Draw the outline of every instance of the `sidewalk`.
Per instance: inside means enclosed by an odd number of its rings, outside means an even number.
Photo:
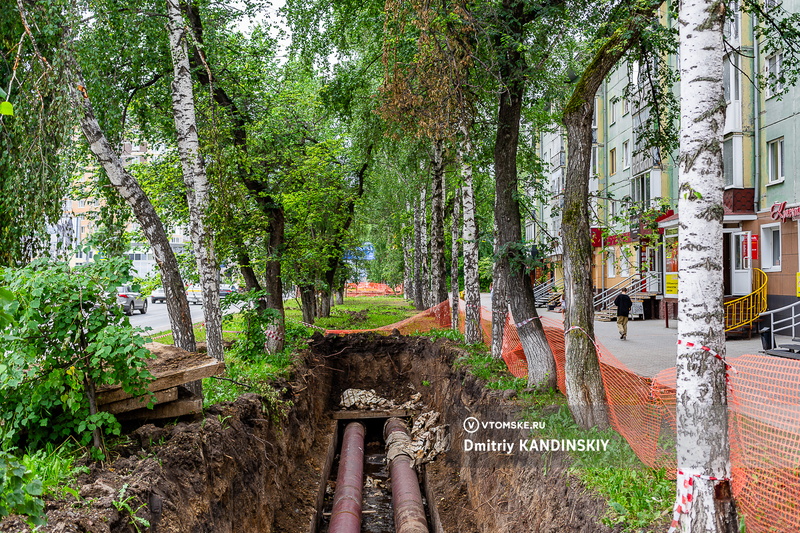
[[[628,325],[627,340],[620,340],[616,322],[594,321],[596,339],[624,364],[639,375],[652,378],[661,371],[676,366],[677,342],[677,320],[670,320],[670,327],[666,328],[663,320],[631,320]],[[760,337],[756,335],[751,340],[729,340],[726,344],[726,357],[733,358],[746,354],[755,354],[762,350]],[[563,314],[545,310],[538,309],[540,315],[559,321],[563,320]],[[489,293],[481,293],[481,305],[491,312],[491,302]],[[792,338],[776,336],[776,344],[786,343]]]

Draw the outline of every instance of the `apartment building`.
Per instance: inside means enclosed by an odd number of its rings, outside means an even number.
[[[94,222],[96,214],[100,207],[100,201],[93,199],[84,199],[78,200],[67,198],[64,202],[63,215],[60,221],[50,229],[52,255],[64,255],[64,250],[68,251],[70,265],[73,266],[94,260],[97,252],[91,249],[84,250],[86,244],[95,230]],[[157,268],[154,256],[150,253],[148,243],[132,243],[127,255],[133,263],[133,268],[136,276],[145,277]],[[138,143],[124,142],[120,154],[123,164],[147,163],[153,152],[147,142]],[[178,227],[170,229],[170,245],[177,254],[187,248],[191,249],[191,240],[187,228]],[[126,230],[136,234],[139,225],[132,221]]]
[[[729,51],[724,60],[726,119],[722,138],[725,183],[723,232],[724,282],[726,301],[752,293],[761,279],[758,268],[766,274],[768,307],[772,309],[800,301],[800,177],[795,160],[800,149],[800,87],[759,87],[753,82],[759,73],[780,75],[782,54],[765,54],[763,43],[756,40],[752,17],[737,10],[724,27]],[[596,97],[596,115],[594,123],[591,188],[594,193],[592,208],[597,226],[592,229],[595,251],[592,279],[597,293],[644,278],[639,284],[667,303],[678,295],[677,246],[680,214],[676,212],[678,179],[677,153],[661,153],[654,149],[643,150],[636,129],[646,118],[647,110],[639,106],[634,95],[629,102],[624,90],[633,80],[633,86],[646,88],[647,81],[640,78],[638,65],[622,64],[606,78]],[[543,226],[554,236],[560,235],[558,209],[563,189],[566,138],[561,130],[542,134],[537,152],[545,163],[552,199],[538,206],[535,222],[528,223],[528,239],[543,240]],[[783,0],[783,8],[790,12],[800,12],[800,0]],[[671,56],[662,59],[677,68],[679,57]],[[675,24],[663,9],[661,23]],[[560,262],[559,250],[549,257],[555,266]],[[650,314],[655,317],[665,312],[663,303]]]

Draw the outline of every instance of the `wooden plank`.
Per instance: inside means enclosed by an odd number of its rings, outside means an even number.
[[[222,373],[225,367],[224,363],[209,357],[207,361],[198,366],[182,369],[176,372],[164,375],[159,377],[149,384],[148,390],[152,392],[166,389]],[[97,394],[97,400],[98,404],[106,404],[130,398],[133,397],[120,388],[103,391]]]
[[[202,399],[196,398],[186,398],[155,406],[153,410],[147,409],[140,409],[123,413],[117,416],[117,419],[121,421],[144,421],[167,418],[172,418],[192,414],[196,414],[202,412]]]
[[[444,533],[442,522],[438,510],[435,494],[431,486],[429,477],[427,471],[426,465],[422,465],[421,469],[422,473],[423,484],[427,505],[428,514],[430,518],[433,533]]]
[[[121,413],[138,409],[146,408],[151,396],[149,394],[101,405],[99,410],[115,414]],[[155,405],[176,400],[178,397],[178,390],[176,386],[172,388],[155,392]]]
[[[323,508],[328,480],[330,477],[337,447],[338,447],[338,423],[334,421],[330,424],[329,433],[329,443],[326,456],[326,460],[321,473],[320,484],[317,491],[316,506],[316,512],[309,529],[309,533],[317,533],[323,518]]]
[[[406,417],[410,417],[414,415],[414,411],[405,409],[395,409],[391,410],[351,410],[333,411],[333,420],[367,419],[382,418],[398,417],[402,418]]]

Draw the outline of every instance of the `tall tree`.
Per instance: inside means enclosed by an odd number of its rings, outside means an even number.
[[[173,65],[173,79],[171,87],[174,120],[189,209],[190,231],[202,287],[208,354],[218,360],[224,360],[219,289],[219,267],[216,257],[213,234],[207,222],[209,207],[209,184],[199,144],[194,95],[188,53],[187,28],[176,0],[166,0],[168,22],[167,27]]]
[[[498,30],[495,34],[494,45],[499,63],[498,74],[501,85],[500,90],[496,137],[494,147],[495,193],[495,219],[497,234],[499,273],[505,279],[506,291],[519,336],[527,361],[529,386],[547,389],[556,386],[556,369],[554,359],[536,310],[533,289],[526,260],[526,251],[521,240],[522,234],[520,207],[518,197],[518,178],[517,159],[521,113],[527,83],[531,73],[525,52],[529,25],[535,21],[541,22],[540,32],[552,32],[550,15],[557,13],[564,4],[563,0],[546,1],[532,5],[524,0],[503,0],[496,15]],[[546,55],[548,51],[540,36],[533,36],[539,52]]]
[[[627,0],[617,4],[608,12],[607,22],[601,25],[590,41],[596,48],[590,61],[576,81],[573,92],[563,111],[563,121],[566,129],[568,158],[567,164],[562,222],[566,312],[565,318],[566,346],[565,381],[570,408],[577,423],[583,428],[608,427],[605,392],[594,342],[594,308],[584,303],[593,301],[594,292],[591,276],[593,253],[590,234],[589,188],[592,144],[592,127],[595,110],[595,96],[604,79],[638,40],[643,30],[652,24],[652,20],[661,4],[661,0],[640,1]]]
[[[679,310],[676,400],[678,490],[688,507],[673,526],[685,532],[737,532],[738,528],[736,509],[731,495],[727,395],[725,356],[722,260],[723,179],[721,142],[725,108],[723,84],[723,27],[726,3],[713,0],[683,0],[679,13],[681,121],[678,212],[680,216],[679,261]]]

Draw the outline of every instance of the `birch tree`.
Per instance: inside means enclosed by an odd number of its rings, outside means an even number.
[[[470,159],[473,151],[469,128],[463,125],[458,146],[462,184],[461,189],[461,194],[463,210],[463,223],[462,244],[464,263],[465,304],[466,303],[464,332],[466,344],[476,344],[482,341],[482,330],[480,324],[480,292],[478,268],[478,247],[476,221],[476,211],[472,165]]]
[[[177,134],[177,140],[189,208],[190,232],[202,288],[208,354],[218,360],[224,360],[223,348],[219,288],[219,269],[214,248],[214,237],[205,219],[209,208],[209,185],[199,145],[194,96],[188,52],[186,27],[176,0],[167,0],[168,33],[173,65],[173,79],[171,87],[174,121]]]
[[[679,510],[671,529],[686,532],[738,532],[736,509],[731,496],[726,375],[723,295],[722,220],[724,211],[722,201],[724,185],[722,166],[721,140],[725,117],[725,101],[723,89],[723,26],[726,3],[716,0],[684,0],[680,7],[680,77],[681,111],[679,189],[679,310],[676,403],[678,484]]]
[[[458,331],[460,319],[459,308],[459,252],[459,237],[462,225],[461,214],[460,188],[456,188],[453,201],[452,217],[451,222],[451,238],[452,242],[451,265],[451,293],[450,297],[451,305],[451,328]]]
[[[446,265],[444,249],[445,245],[444,209],[445,187],[444,173],[445,169],[444,152],[444,143],[442,139],[437,139],[433,143],[431,166],[432,182],[433,182],[431,208],[431,227],[430,236],[431,248],[430,255],[431,303],[431,307],[447,300],[446,273]]]

